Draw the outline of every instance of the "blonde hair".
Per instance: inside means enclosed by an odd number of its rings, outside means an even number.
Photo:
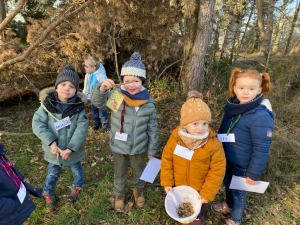
[[[249,69],[234,68],[231,73],[230,79],[229,82],[229,87],[230,97],[234,97],[235,95],[234,91],[234,87],[236,83],[236,80],[241,77],[248,77],[256,79],[260,81],[260,86],[262,90],[262,93],[265,94],[269,92],[270,86],[270,78],[269,74],[265,72],[261,73],[260,74],[257,70]]]
[[[85,60],[83,61],[88,61],[98,69],[100,67],[100,63],[99,59],[95,56],[89,54],[87,55],[83,58]]]

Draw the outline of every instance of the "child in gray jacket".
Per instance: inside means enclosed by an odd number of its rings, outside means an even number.
[[[110,148],[113,153],[114,169],[114,193],[115,197],[114,206],[116,211],[122,212],[124,208],[125,194],[127,190],[126,184],[128,167],[128,162],[130,162],[132,171],[131,184],[136,205],[139,207],[143,207],[145,203],[144,193],[143,195],[144,181],[139,179],[145,167],[145,154],[148,154],[148,159],[156,155],[158,148],[158,141],[157,122],[155,102],[150,96],[146,88],[142,87],[146,80],[146,72],[144,64],[141,61],[140,53],[134,52],[129,60],[122,66],[121,73],[121,77],[124,83],[118,90],[121,91],[123,100],[119,107],[111,112],[111,117]],[[111,93],[109,90],[116,86],[112,79],[106,79],[103,83],[98,85],[93,89],[92,98],[92,103],[97,107],[102,109],[106,107],[107,100]]]
[[[82,98],[86,100],[83,94],[78,92],[80,78],[75,71],[74,66],[68,65],[58,75],[54,87],[47,88],[41,91],[40,96],[41,105],[34,115],[32,122],[32,128],[34,133],[42,142],[42,146],[44,153],[44,158],[48,163],[48,171],[44,187],[43,193],[48,207],[55,206],[56,202],[54,191],[56,183],[60,174],[62,166],[70,166],[73,176],[73,181],[69,198],[71,202],[75,202],[84,184],[84,176],[81,161],[85,155],[84,141],[88,133],[88,126],[89,122],[85,111],[85,107]]]

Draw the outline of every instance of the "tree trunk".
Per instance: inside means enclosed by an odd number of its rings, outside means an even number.
[[[0,0],[0,24],[6,17],[6,9],[4,0]]]
[[[273,17],[274,5],[275,4],[274,0],[269,0],[268,8],[267,10],[266,27],[264,30],[264,26],[262,12],[262,2],[261,0],[257,0],[258,21],[258,25],[260,33],[260,55],[265,56],[267,56],[269,52],[270,44],[271,46],[272,36]]]
[[[281,36],[282,32],[284,23],[285,12],[288,1],[289,0],[284,0],[282,5],[281,8],[280,12],[280,16],[277,29],[275,34],[274,35],[274,41],[273,45],[272,52],[275,53],[278,51],[280,39],[282,35]]]
[[[4,0],[0,0],[0,25],[2,22],[6,17],[6,9]],[[4,44],[4,32],[2,31],[0,31],[0,48],[2,52],[1,46]]]
[[[203,80],[204,76],[205,68],[205,58],[208,48],[211,34],[212,26],[212,18],[215,4],[215,0],[202,0],[194,2],[197,4],[196,10],[195,17],[186,17],[185,20],[186,25],[185,28],[186,34],[185,38],[184,53],[182,68],[183,68],[180,75],[182,80],[182,85],[183,91],[194,90],[201,90],[201,84]]]
[[[261,50],[263,41],[265,38],[265,34],[263,18],[262,6],[262,2],[261,0],[257,0],[256,2],[257,10],[257,20],[258,28],[260,39],[260,46],[259,48],[261,52]]]
[[[234,56],[234,60],[233,64],[235,64],[237,59],[238,59],[240,51],[241,51],[242,47],[243,45],[244,47],[244,38],[245,40],[247,30],[251,20],[255,4],[255,0],[254,0],[251,6],[251,10],[246,24],[245,25],[245,29],[243,33],[239,44],[238,45],[237,49],[237,53],[235,57]]]
[[[259,40],[260,36],[259,33],[260,35],[257,23],[254,28],[253,28],[255,32],[252,44],[251,45],[250,53],[252,54],[253,53],[258,51],[259,47]]]
[[[215,11],[213,21],[213,29],[212,34],[213,32],[212,39],[212,46],[210,50],[210,55],[212,55],[211,59],[214,60],[216,59],[216,54],[219,50],[219,38],[220,34],[221,20],[223,16],[224,12],[223,10],[224,2],[223,0],[216,0],[215,7]]]
[[[221,59],[229,59],[230,62],[232,62],[234,48],[235,44],[243,19],[245,15],[246,11],[247,0],[241,0],[237,1],[233,1],[229,7],[231,9],[232,9],[229,13],[231,16],[230,21],[226,29],[226,32],[222,48],[221,55]]]
[[[300,2],[299,2],[297,7],[294,13],[293,21],[292,22],[290,31],[288,35],[288,37],[286,43],[284,54],[288,54],[289,50],[289,47],[293,32],[294,29],[297,21],[298,15],[300,8]]]

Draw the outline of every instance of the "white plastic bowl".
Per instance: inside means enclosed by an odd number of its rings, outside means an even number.
[[[200,212],[202,203],[201,204],[201,200],[198,199],[199,193],[195,189],[189,186],[181,185],[183,186],[178,186],[173,188],[173,192],[169,191],[165,199],[165,207],[166,211],[170,217],[179,222],[184,224],[193,222],[197,217]],[[188,217],[184,218],[180,218],[177,212],[180,203],[182,203],[183,202],[190,202],[192,205],[195,213]]]

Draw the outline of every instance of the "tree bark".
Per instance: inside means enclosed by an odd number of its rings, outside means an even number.
[[[212,18],[215,4],[215,0],[201,0],[196,2],[197,5],[196,10],[196,16],[189,18],[185,18],[185,22],[186,24],[185,28],[186,32],[184,50],[184,54],[181,74],[182,84],[183,91],[194,90],[201,90],[201,84],[204,78],[205,66],[205,58],[208,48],[211,34],[212,26]]]
[[[272,52],[275,53],[278,51],[279,45],[280,40],[284,24],[284,20],[286,7],[288,2],[288,0],[284,0],[280,10],[280,16],[277,29],[275,34],[274,35],[274,41],[273,45]]]
[[[243,19],[245,15],[246,11],[247,0],[240,0],[238,1],[233,1],[229,7],[231,9],[232,9],[229,13],[231,16],[230,21],[226,29],[226,32],[222,48],[221,55],[221,59],[229,59],[230,62],[232,62],[233,55],[235,43],[242,23]]]
[[[245,25],[245,29],[244,31],[237,47],[237,53],[235,57],[234,58],[233,63],[234,65],[239,56],[240,50],[241,50],[243,45],[244,45],[244,38],[245,40],[247,30],[251,20],[255,4],[255,0],[254,0],[251,6],[251,10],[247,21]]]
[[[257,10],[257,21],[259,33],[260,39],[260,46],[259,48],[261,52],[261,50],[262,45],[264,38],[265,40],[265,34],[263,18],[262,6],[262,2],[261,0],[257,0],[256,2]]]
[[[267,56],[269,52],[269,49],[271,44],[272,38],[273,18],[274,4],[275,4],[274,0],[269,0],[268,8],[267,10],[266,27],[264,30],[264,25],[262,13],[262,2],[261,0],[257,0],[258,21],[258,25],[260,33],[260,55],[265,56]]]
[[[300,2],[299,2],[297,7],[294,13],[293,21],[292,22],[290,31],[288,35],[288,37],[286,43],[284,54],[288,54],[289,50],[290,43],[293,33],[297,20],[300,8]]]
[[[6,9],[4,0],[0,0],[0,25],[2,22],[6,17]],[[3,47],[1,47],[4,43],[4,32],[2,31],[0,31],[0,50],[2,50],[1,48]]]
[[[6,9],[4,0],[0,0],[0,24],[6,17]]]
[[[216,0],[215,7],[215,11],[213,21],[212,42],[212,46],[210,50],[210,52],[212,56],[211,58],[214,60],[216,60],[216,54],[219,50],[219,38],[220,34],[221,20],[223,16],[224,12],[223,10],[224,2],[223,0]],[[219,56],[220,58],[220,55]]]

